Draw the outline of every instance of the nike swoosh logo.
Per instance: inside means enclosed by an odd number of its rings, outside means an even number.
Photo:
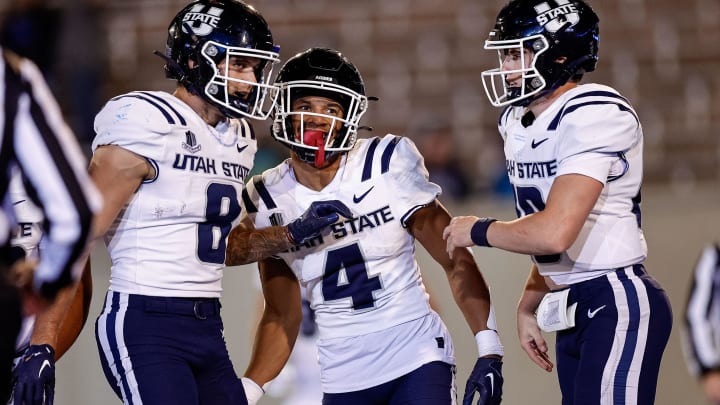
[[[356,204],[360,203],[369,193],[373,190],[374,186],[372,186],[365,192],[359,196],[353,195],[353,202]]]
[[[47,367],[51,367],[49,360],[45,359],[41,365],[40,369],[38,373],[38,377],[39,379],[42,373],[44,368]]]
[[[25,199],[18,201],[13,203],[13,206],[17,205],[26,201]]]
[[[534,149],[540,146],[544,142],[549,140],[549,138],[545,138],[537,142],[533,139],[531,143],[531,148]]]
[[[588,318],[593,318],[598,312],[606,307],[606,305],[602,305],[594,310],[588,310]]]
[[[241,147],[240,146],[236,144],[237,149],[238,153],[242,153],[248,146],[249,145],[245,145]]]
[[[493,396],[494,392],[494,377],[493,373],[487,373],[486,375],[490,380],[491,389],[490,396]]]

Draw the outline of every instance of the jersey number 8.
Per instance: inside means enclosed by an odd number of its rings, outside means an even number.
[[[205,215],[206,221],[199,224],[197,229],[198,239],[197,253],[200,260],[207,263],[224,264],[225,260],[226,246],[226,239],[232,227],[232,222],[240,215],[241,209],[239,204],[235,187],[226,184],[212,183],[208,186],[206,194],[207,200]]]

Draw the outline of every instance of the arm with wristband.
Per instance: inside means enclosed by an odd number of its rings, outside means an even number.
[[[265,391],[261,388],[277,377],[287,362],[297,337],[302,319],[302,310],[300,286],[298,280],[285,262],[279,259],[270,258],[259,261],[260,276],[265,303],[260,321],[257,327],[250,362],[242,380],[243,385],[249,405],[254,405],[261,398]]]
[[[492,218],[481,218],[473,216],[459,216],[453,218],[443,232],[443,237],[447,242],[446,250],[451,257],[456,248],[475,246],[493,247],[516,253],[532,255],[546,255],[564,252],[574,243],[603,189],[603,184],[580,174],[569,174],[560,176],[555,179],[543,209],[511,221],[498,221]]]
[[[470,250],[466,248],[455,248],[452,258],[445,249],[446,245],[442,237],[443,230],[450,222],[450,213],[436,200],[427,206],[415,212],[408,222],[408,227],[413,235],[444,269],[454,298],[475,337],[478,347],[478,358],[472,372],[467,381],[463,404],[471,405],[476,392],[479,396],[478,404],[499,404],[502,396],[502,364],[503,348],[496,330],[495,319],[489,289],[478,267]]]

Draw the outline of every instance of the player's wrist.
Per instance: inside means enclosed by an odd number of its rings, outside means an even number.
[[[54,358],[55,352],[55,350],[52,345],[48,344],[35,344],[31,343],[26,350],[26,353],[40,353],[49,355],[49,356]]]
[[[478,350],[479,357],[483,357],[491,355],[504,356],[504,350],[497,331],[489,329],[479,331],[475,334],[475,338]]]
[[[291,225],[288,225],[284,227],[285,233],[285,235],[289,243],[294,246],[294,245],[298,244],[293,236],[290,226]]]
[[[471,239],[475,245],[486,247],[492,247],[487,238],[488,229],[492,223],[498,220],[494,218],[486,218],[479,218],[472,227],[470,233]]]
[[[247,399],[248,405],[255,405],[265,393],[264,389],[260,386],[253,380],[247,377],[242,377],[241,382]]]

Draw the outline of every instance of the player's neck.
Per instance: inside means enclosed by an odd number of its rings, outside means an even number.
[[[205,100],[198,96],[189,92],[185,87],[179,86],[173,94],[174,96],[182,101],[189,106],[209,125],[214,127],[220,122],[225,120],[226,118],[219,110],[205,101]]]
[[[553,102],[566,92],[578,86],[578,82],[568,82],[553,91],[549,93],[549,94],[534,101],[527,107],[533,113],[535,117],[539,117],[541,113],[551,106]]]
[[[295,177],[299,183],[308,188],[315,191],[320,191],[332,182],[338,170],[342,159],[339,157],[327,166],[319,169],[301,160],[294,154],[292,155],[291,163]]]

